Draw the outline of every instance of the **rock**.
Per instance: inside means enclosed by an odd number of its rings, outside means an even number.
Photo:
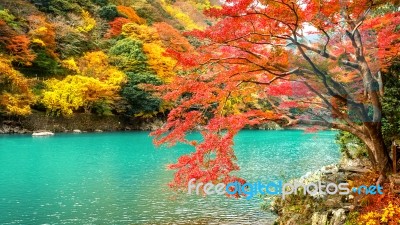
[[[324,174],[329,175],[333,174],[337,174],[339,170],[339,169],[336,165],[332,164],[332,165],[325,166],[321,168],[321,173]]]
[[[347,204],[343,204],[343,209],[345,209],[347,211],[352,211],[356,208],[355,207],[353,204],[345,203]]]
[[[20,134],[25,134],[30,132],[26,129],[21,129],[17,132]]]
[[[138,130],[149,131],[153,131],[158,129],[162,127],[164,123],[162,120],[158,119],[152,119],[154,120],[149,120],[141,123],[141,124],[138,128]]]
[[[332,211],[332,215],[331,219],[329,223],[329,225],[340,225],[344,224],[344,223],[346,219],[346,214],[345,209],[337,209]]]
[[[296,214],[292,216],[293,217],[289,219],[286,223],[286,225],[297,225],[299,221],[300,217],[300,215]]]
[[[82,133],[82,131],[78,129],[74,129],[73,132],[74,133]]]
[[[95,132],[99,132],[99,133],[103,132],[103,130],[97,129],[96,128]]]
[[[335,208],[336,206],[336,208],[340,207],[341,203],[341,199],[339,198],[329,198],[331,199],[327,199],[324,204],[326,206],[330,208]]]
[[[315,225],[326,225],[328,222],[328,212],[323,212],[321,213],[317,212],[312,215],[312,223],[310,224]]]
[[[362,168],[354,167],[343,167],[338,170],[341,172],[347,172],[360,173],[364,173],[371,172],[371,170]]]
[[[10,133],[10,127],[6,125],[4,125],[3,128],[4,133]]]
[[[41,136],[52,136],[55,134],[52,132],[48,131],[44,131],[42,132],[35,132],[31,135],[34,137]]]

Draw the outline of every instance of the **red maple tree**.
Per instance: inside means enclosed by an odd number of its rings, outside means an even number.
[[[194,53],[188,54],[179,62],[188,69],[185,74],[176,78],[174,82],[158,88],[164,100],[175,102],[177,106],[169,113],[167,123],[160,129],[152,133],[155,137],[156,144],[184,142],[195,146],[195,151],[179,158],[178,162],[169,167],[177,171],[172,186],[177,187],[185,187],[190,179],[195,178],[198,182],[221,181],[226,182],[236,178],[231,176],[231,172],[238,169],[233,148],[233,136],[246,126],[271,121],[276,121],[285,126],[304,124],[314,127],[327,127],[347,131],[355,135],[365,143],[371,162],[383,178],[390,165],[388,150],[384,143],[381,130],[381,100],[383,93],[380,72],[399,58],[398,47],[400,36],[398,30],[400,13],[396,12],[371,19],[370,12],[388,1],[366,0],[356,0],[352,1],[334,0],[325,1],[317,0],[227,0],[222,7],[209,9],[206,14],[217,19],[216,23],[203,31],[194,31],[189,33],[203,43]],[[186,134],[199,127],[204,140],[200,143],[188,140]]]

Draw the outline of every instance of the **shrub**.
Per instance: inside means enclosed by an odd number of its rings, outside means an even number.
[[[154,114],[158,112],[160,108],[161,104],[161,100],[153,96],[147,91],[140,87],[140,84],[151,84],[158,85],[162,83],[157,77],[157,76],[151,73],[146,72],[142,73],[138,73],[128,72],[127,74],[128,78],[128,82],[123,88],[121,92],[121,96],[125,98],[129,104],[127,112],[129,115],[148,114]]]
[[[118,15],[117,7],[114,5],[108,5],[101,7],[99,11],[99,16],[103,19],[108,20],[106,21],[111,21],[115,19]]]

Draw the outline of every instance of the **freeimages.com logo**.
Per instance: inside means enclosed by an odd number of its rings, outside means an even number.
[[[226,184],[222,183],[214,184],[209,182],[209,183],[204,184],[200,182],[196,184],[194,178],[188,182],[188,194],[192,194],[192,190],[198,195],[203,192],[206,195],[221,195],[225,194],[232,195],[245,195],[248,200],[258,194],[267,195],[281,195],[284,200],[287,195],[295,194],[296,195],[300,193],[313,196],[320,195],[333,195],[337,194],[342,195],[347,195],[351,193],[375,195],[376,194],[383,194],[383,187],[379,185],[369,185],[371,186],[363,185],[350,189],[348,183],[341,183],[337,184],[333,183],[327,183],[320,181],[316,182],[312,182],[305,184],[297,182],[290,183],[290,182],[285,183],[281,180],[274,182],[271,181],[265,184],[259,181],[252,183],[246,183],[242,184],[236,181]]]

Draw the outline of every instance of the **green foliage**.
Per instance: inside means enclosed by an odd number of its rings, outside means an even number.
[[[96,114],[102,116],[109,116],[113,115],[111,106],[110,105],[107,101],[103,100],[98,100],[100,101],[95,102],[92,107],[92,111]]]
[[[50,56],[48,54],[44,49],[40,49],[36,50],[36,56],[34,61],[33,61],[31,66],[27,67],[28,66],[18,67],[19,71],[20,71],[29,77],[48,77],[56,75],[65,75],[66,71],[66,69],[62,68],[59,64],[57,60]]]
[[[359,216],[359,212],[353,212],[349,213],[349,214],[344,224],[345,225],[357,225],[359,224],[357,220]]]
[[[168,104],[153,96],[151,92],[143,88],[143,84],[159,85],[167,80],[172,81],[176,72],[176,61],[165,55],[167,48],[173,48],[161,42],[157,29],[150,24],[154,22],[164,22],[174,27],[182,27],[181,22],[173,17],[171,13],[180,18],[189,17],[171,10],[170,2],[161,4],[160,0],[8,0],[9,4],[0,4],[0,59],[10,61],[10,70],[21,73],[23,77],[40,79],[31,79],[32,85],[25,90],[32,92],[32,100],[29,104],[37,110],[58,113],[68,116],[76,112],[88,112],[104,115],[127,112],[129,115],[142,116],[154,115],[163,110]],[[106,35],[110,27],[109,22],[113,21],[118,17],[125,17],[131,20],[132,24],[126,27],[127,31],[138,31],[134,34],[127,32],[111,38]],[[89,70],[105,76],[111,74],[109,68],[105,70],[102,65],[105,61],[96,52],[106,52],[108,56],[107,66],[125,75],[123,82],[115,83],[113,78],[105,82],[104,77],[100,77],[89,75]],[[18,96],[4,96],[3,101],[5,106],[19,106],[9,111],[21,108],[25,102],[21,101]],[[81,57],[86,55],[91,55],[89,62],[96,64],[85,67]],[[92,99],[92,94],[86,95],[85,89],[96,92],[96,100]],[[0,83],[0,89],[8,90],[11,86]],[[197,0],[191,4],[202,2],[204,0]],[[169,8],[170,12],[165,11],[163,6]],[[97,81],[91,80],[86,77],[94,77]],[[46,95],[47,101],[42,101]],[[98,91],[104,92],[99,96]],[[130,77],[125,77],[126,72]]]
[[[203,44],[199,41],[200,40],[194,37],[189,36],[188,39],[187,37],[189,43],[193,46],[195,47],[199,47]]]
[[[389,13],[394,12],[398,10],[398,5],[397,7],[394,5],[390,3],[385,3],[387,4],[382,5],[375,9],[371,11],[371,16],[375,17],[377,16],[381,16],[387,13]]]
[[[53,58],[47,54],[45,50],[40,50],[35,53],[37,54],[32,66],[36,70],[40,71],[37,75],[41,76],[44,75],[53,75],[58,74],[62,71],[57,61]]]
[[[128,79],[128,83],[122,88],[121,95],[126,99],[129,104],[127,112],[128,114],[132,115],[140,113],[150,113],[159,111],[161,104],[161,100],[157,98],[152,96],[149,92],[140,87],[140,84],[146,83],[147,84],[160,85],[161,81],[157,77],[157,76],[151,73],[146,72],[142,73],[137,73],[129,72],[127,73]]]
[[[18,23],[14,20],[17,18],[8,11],[10,10],[4,9],[2,10],[0,10],[0,20],[1,20],[5,21],[8,25],[15,29],[18,28]]]
[[[107,0],[91,0],[93,3],[101,6],[105,6],[110,2]]]
[[[386,145],[388,148],[391,144],[392,140],[400,137],[400,81],[399,77],[394,74],[398,74],[399,68],[400,70],[400,65],[396,65],[391,67],[390,71],[384,75],[384,81],[385,94],[383,98],[382,105],[383,114],[382,125],[382,130]]]
[[[108,21],[111,21],[115,19],[118,15],[117,7],[114,5],[105,5],[107,6],[103,6],[99,11],[99,16],[104,19]]]
[[[57,29],[64,29],[69,31],[67,32],[57,32],[58,36],[57,37],[59,44],[57,44],[57,46],[56,51],[59,52],[61,58],[64,59],[68,58],[72,56],[79,56],[83,54],[85,52],[89,51],[94,48],[96,43],[93,42],[89,39],[83,34],[75,31],[70,27],[62,25]]]
[[[147,57],[143,51],[143,45],[140,41],[129,38],[124,38],[124,39],[117,41],[114,46],[110,48],[109,53],[111,62],[117,67],[122,70],[128,72],[141,72],[146,71],[146,65]]]
[[[42,11],[59,15],[66,15],[70,12],[79,13],[84,9],[91,9],[92,7],[92,3],[88,0],[32,0],[33,3]]]
[[[359,138],[352,134],[348,132],[344,131],[339,131],[339,132],[336,137],[336,143],[338,143],[340,150],[347,158],[351,159],[363,157],[367,157],[368,154],[367,154],[365,145]]]

